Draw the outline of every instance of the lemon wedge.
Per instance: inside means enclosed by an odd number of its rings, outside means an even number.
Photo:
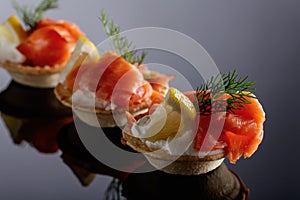
[[[92,42],[86,37],[81,36],[78,40],[74,50],[71,55],[61,74],[60,78],[60,82],[63,83],[69,73],[76,67],[81,65],[82,64],[96,61],[100,58],[99,53],[96,47],[93,42]]]
[[[78,43],[79,46],[81,46],[81,51],[83,52],[87,52],[88,54],[89,55],[85,58],[84,63],[93,62],[93,61],[97,61],[99,58],[100,57],[97,49],[93,42],[91,42],[88,38],[84,37],[80,37]]]
[[[28,35],[26,31],[24,30],[22,25],[19,20],[14,14],[13,16],[9,17],[6,21],[1,24],[0,25],[0,36],[5,38],[9,43],[14,44],[18,44],[24,40],[25,40]]]
[[[185,130],[190,129],[196,117],[196,110],[192,102],[185,95],[175,88],[171,87],[166,95],[164,102],[160,104],[152,114],[144,117],[139,120],[133,125],[132,130],[133,135],[140,138],[143,138],[152,142],[155,142],[159,140],[166,140],[171,137],[179,136],[185,132]]]
[[[188,97],[175,88],[171,87],[168,92],[165,99],[164,103],[170,106],[172,106],[173,109],[179,112],[183,115],[185,115],[189,117],[189,119],[194,120],[196,116],[196,110],[193,103],[190,101]]]
[[[9,17],[6,21],[1,24],[0,25],[0,62],[4,62],[8,61],[14,63],[21,63],[25,61],[26,60],[25,56],[20,53],[16,48],[16,46],[20,44],[22,42],[27,38],[28,34],[23,28],[22,25],[18,19],[14,14],[13,16]]]

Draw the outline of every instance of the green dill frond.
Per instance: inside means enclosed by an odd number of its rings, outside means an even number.
[[[212,77],[205,83],[196,89],[195,98],[197,103],[199,107],[199,111],[201,115],[208,115],[212,113],[229,111],[230,112],[234,112],[234,110],[239,110],[244,107],[245,104],[249,104],[251,103],[247,98],[257,98],[251,93],[254,89],[253,84],[254,86],[255,82],[247,81],[248,77],[239,78],[235,69],[232,73],[230,72],[226,74],[220,75],[220,74],[214,77]],[[223,95],[230,95],[229,99]]]
[[[22,19],[25,25],[28,26],[31,31],[35,29],[37,24],[43,17],[44,12],[49,11],[47,10],[53,9],[58,7],[58,0],[42,0],[39,5],[35,8],[31,7],[27,5],[21,5],[16,2],[16,0],[12,0],[12,4],[17,13]]]
[[[120,36],[120,30],[121,30],[119,25],[115,24],[113,20],[109,20],[105,12],[103,11],[102,11],[99,18],[101,21],[103,25],[105,31],[107,35],[111,39],[112,45],[117,54],[121,55],[123,58],[132,64],[136,64],[141,65],[145,58],[147,53],[144,50],[140,55],[137,51],[131,42],[124,36]]]

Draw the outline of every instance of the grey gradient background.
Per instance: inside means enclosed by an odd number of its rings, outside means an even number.
[[[95,43],[100,42],[106,38],[97,17],[103,8],[124,30],[132,28],[148,26],[155,26],[173,29],[184,33],[198,41],[208,52],[215,61],[221,72],[226,72],[235,68],[243,75],[249,75],[251,79],[256,81],[257,94],[267,114],[267,121],[265,125],[265,137],[258,151],[248,160],[241,159],[235,165],[227,164],[232,169],[238,173],[251,190],[251,199],[300,199],[299,186],[299,180],[300,176],[298,159],[299,155],[300,127],[298,123],[300,107],[299,101],[300,43],[300,0],[253,0],[249,1],[233,0],[189,0],[185,1],[175,0],[164,1],[158,0],[147,1],[143,0],[109,0],[105,1],[95,0],[62,0],[58,10],[48,12],[46,16],[58,19],[62,18],[77,23],[90,39]],[[82,188],[77,180],[59,158],[59,154],[47,156],[38,153],[33,149],[27,146],[20,147],[13,145],[4,127],[0,122],[0,199],[101,199],[103,192],[109,181],[109,177],[99,176],[93,184],[87,188]],[[0,21],[4,21],[9,16],[14,13],[9,0],[1,0],[0,7]],[[4,87],[10,80],[5,70],[0,70],[0,88]],[[166,64],[179,66],[176,62],[171,59]],[[30,0],[23,0],[22,2],[32,3],[38,1]]]

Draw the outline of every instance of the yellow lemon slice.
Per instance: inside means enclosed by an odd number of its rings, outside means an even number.
[[[92,42],[86,37],[81,36],[78,40],[76,46],[62,72],[60,78],[60,82],[63,83],[69,73],[76,67],[82,64],[96,61],[100,58],[99,53],[96,47],[93,42]]]
[[[175,88],[170,87],[165,99],[164,103],[168,105],[172,106],[173,109],[179,112],[183,115],[184,115],[188,116],[191,120],[195,119],[196,115],[196,110],[193,103],[190,101],[188,97]]]
[[[87,52],[88,54],[89,55],[85,58],[84,63],[86,63],[96,61],[99,59],[99,54],[97,49],[93,42],[91,42],[88,38],[84,37],[80,37],[78,43],[79,46],[81,46],[81,52]]]
[[[22,25],[19,20],[14,14],[13,16],[9,17],[6,21],[1,24],[0,25],[0,36],[6,38],[6,40],[10,43],[14,44],[18,44],[24,40],[28,35],[26,31],[24,30]]]
[[[174,88],[170,88],[163,103],[159,105],[156,109],[151,115],[144,117],[134,124],[132,128],[133,134],[138,137],[143,138],[152,142],[155,142],[159,140],[166,140],[171,137],[175,137],[179,133],[179,135],[185,131],[183,130],[190,129],[196,117],[196,110],[192,102],[183,94],[178,90]]]

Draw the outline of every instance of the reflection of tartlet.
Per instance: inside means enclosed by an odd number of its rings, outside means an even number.
[[[54,87],[58,82],[60,73],[63,69],[65,64],[69,58],[71,53],[74,49],[78,38],[83,35],[79,28],[75,24],[62,20],[53,20],[46,18],[42,19],[42,13],[48,9],[56,7],[56,1],[43,0],[34,11],[27,10],[25,6],[21,7],[17,5],[14,6],[23,19],[26,26],[26,30],[16,16],[9,17],[7,21],[0,25],[0,32],[4,33],[0,35],[0,50],[1,54],[0,59],[0,66],[7,70],[15,81],[22,84],[34,87],[43,88],[49,88]]]
[[[127,199],[188,199],[221,200],[249,200],[249,190],[240,178],[240,177],[228,169],[224,163],[221,166],[209,173],[195,176],[184,176],[169,174],[157,171],[146,173],[131,173],[125,180],[122,185],[122,195]]]
[[[63,160],[72,170],[80,180],[80,182],[86,185],[90,183],[90,181],[86,182],[88,177],[83,178],[77,172],[76,168],[81,168],[82,171],[85,171],[93,174],[97,174],[109,176],[116,178],[120,180],[124,180],[128,174],[127,172],[123,172],[112,168],[104,164],[93,156],[86,148],[83,144],[81,140],[80,135],[78,132],[78,126],[83,127],[88,132],[92,134],[99,134],[99,128],[90,126],[83,122],[75,118],[76,123],[71,123],[63,127],[59,133],[57,137],[57,141],[60,149],[62,153],[61,157]],[[113,128],[103,128],[104,133],[103,137],[107,138],[119,147],[125,150],[129,150],[129,148],[123,148],[127,146],[122,145],[120,141],[121,137],[121,129],[117,127]],[[134,170],[137,166],[133,166],[128,166]]]
[[[31,145],[40,152],[47,153],[54,153],[58,151],[58,146],[56,140],[56,136],[62,126],[73,121],[72,111],[61,104],[56,98],[53,92],[53,89],[42,89],[25,86],[12,81],[5,90],[0,92],[0,108],[1,116],[15,144],[19,144],[25,141]]]
[[[1,113],[1,117],[4,121],[8,129],[15,144],[21,144],[24,140],[37,150],[42,153],[46,153],[48,154],[57,152],[59,149],[57,144],[56,137],[61,127],[62,127],[66,124],[70,123],[73,121],[72,117],[60,119],[40,119],[20,118],[8,115]]]
[[[157,106],[155,111],[136,120],[128,113],[128,123],[123,132],[123,137],[124,143],[130,146],[137,151],[143,153],[152,165],[156,168],[172,174],[192,175],[205,173],[214,169],[220,165],[226,156],[234,164],[243,154],[245,158],[250,157],[257,149],[263,138],[263,124],[265,120],[265,114],[260,104],[254,95],[248,91],[253,82],[245,82],[247,79],[240,79],[238,83],[236,81],[236,71],[232,74],[224,75],[219,83],[217,79],[213,79],[204,87],[194,92],[189,92],[184,95],[174,88],[170,88],[168,93],[164,102]],[[222,82],[227,87],[233,85],[242,89],[243,92],[231,90],[227,93],[220,89],[216,90],[216,85]],[[193,105],[199,105],[199,116],[195,118],[196,112]],[[213,95],[217,95],[217,99],[211,100]],[[209,90],[210,86],[209,83],[213,83],[213,87]],[[196,98],[198,102],[192,103]]]

